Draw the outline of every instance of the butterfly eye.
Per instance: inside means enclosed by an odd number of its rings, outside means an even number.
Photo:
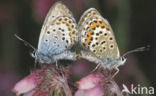
[[[31,53],[29,54],[33,57],[36,57],[36,53],[37,55],[36,50],[35,50]]]
[[[120,59],[123,61],[126,59],[123,57]]]

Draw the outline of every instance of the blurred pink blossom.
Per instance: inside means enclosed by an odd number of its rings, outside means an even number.
[[[16,81],[17,83],[18,77],[19,76],[15,73],[9,70],[10,71],[6,71],[5,68],[6,67],[0,66],[0,96],[14,96],[14,95],[11,91],[11,90],[14,85]]]

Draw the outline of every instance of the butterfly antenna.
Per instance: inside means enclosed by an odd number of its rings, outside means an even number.
[[[14,36],[18,39],[23,42],[25,46],[30,47],[34,50],[36,50],[31,44],[21,38],[15,34]]]
[[[131,50],[127,52],[124,54],[123,53],[123,57],[124,57],[129,54],[136,52],[148,51],[150,47],[150,45],[146,45],[148,46],[138,48],[133,50]]]

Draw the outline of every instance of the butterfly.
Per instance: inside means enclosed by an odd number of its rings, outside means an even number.
[[[44,21],[40,34],[39,39],[38,48],[36,49],[31,45],[30,44],[19,37],[17,35],[16,37],[22,41],[27,45],[33,48],[34,50],[34,51],[31,55],[36,59],[34,60],[40,63],[45,63],[47,64],[55,62],[58,60],[64,59],[71,60],[76,60],[75,56],[75,52],[71,52],[70,50],[71,48],[74,44],[77,38],[77,25],[75,20],[70,10],[61,2],[56,2],[50,9]]]
[[[144,47],[133,50],[126,53],[122,56],[120,56],[120,54],[118,46],[112,29],[108,21],[104,18],[101,15],[95,8],[91,8],[87,10],[86,10],[81,17],[79,22],[78,25],[78,35],[80,43],[84,50],[82,51],[81,52],[81,57],[97,64],[98,64],[96,68],[95,69],[99,68],[97,67],[103,67],[112,70],[112,69],[116,69],[118,71],[113,75],[116,75],[117,74],[119,70],[118,67],[122,65],[126,62],[127,58],[125,58],[125,54],[126,55],[129,53],[137,51],[142,51],[145,49]]]
[[[71,47],[73,46],[76,40],[77,29],[77,25],[75,20],[70,10],[61,2],[56,2],[50,9],[46,17],[43,25],[41,31],[39,38],[38,48],[39,49],[35,50],[35,54],[33,56],[38,62],[43,63],[50,63],[58,61],[56,60],[64,59],[75,60],[74,52],[70,52]]]

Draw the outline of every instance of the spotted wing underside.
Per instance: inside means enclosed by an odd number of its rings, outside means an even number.
[[[38,53],[42,53],[46,55],[51,55],[58,54],[68,49],[74,44],[76,37],[76,31],[77,33],[76,26],[77,26],[72,14],[68,8],[61,2],[57,2],[51,7],[46,17],[43,25],[41,31],[39,39],[38,49]]]
[[[114,35],[111,27],[107,20],[103,18],[97,10],[93,8],[90,8],[83,14],[78,25],[79,27],[79,39],[81,43],[82,46],[89,52],[95,56],[99,58],[115,58],[120,56],[119,51]]]

